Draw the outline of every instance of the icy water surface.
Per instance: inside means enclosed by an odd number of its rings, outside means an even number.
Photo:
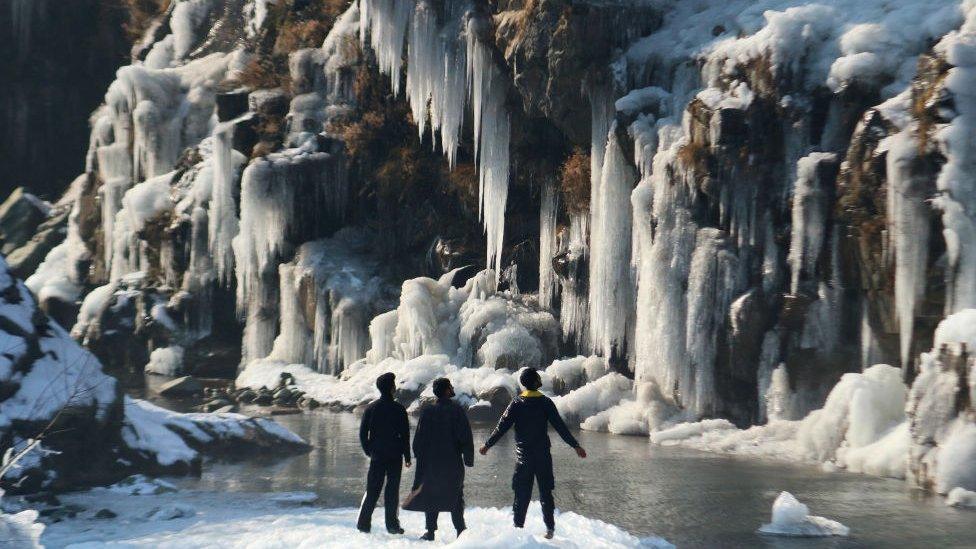
[[[976,547],[976,512],[946,508],[940,498],[928,497],[906,489],[904,482],[844,473],[825,473],[811,466],[754,461],[650,444],[645,438],[581,432],[577,435],[591,457],[581,460],[553,434],[557,507],[615,524],[639,536],[659,535],[680,547],[926,547]],[[205,466],[202,478],[179,480],[185,488],[227,491],[279,491],[310,490],[318,493],[325,507],[358,506],[367,462],[358,445],[358,417],[352,413],[317,412],[275,418],[310,441],[314,449],[308,454],[276,461],[250,460],[237,463],[212,463]],[[849,539],[789,539],[762,537],[754,531],[768,519],[772,502],[781,490],[790,491],[815,514],[835,519],[852,528]],[[477,455],[474,469],[468,469],[464,496],[469,506],[507,506],[511,504],[512,441],[510,435],[484,457]],[[476,447],[486,438],[491,426],[474,425]],[[412,469],[405,472],[400,492],[405,493],[413,477]],[[449,529],[449,517],[443,516],[441,526]]]

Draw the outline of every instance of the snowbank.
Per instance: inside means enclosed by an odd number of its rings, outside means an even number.
[[[164,409],[145,401],[126,397],[122,436],[123,440],[128,447],[164,467],[190,468],[197,465],[200,458],[199,452],[217,452],[230,447],[238,447],[246,449],[267,448],[285,449],[307,447],[307,443],[300,437],[273,421],[262,418],[253,418],[233,413],[196,413],[182,414]]]
[[[759,532],[765,534],[784,536],[812,537],[849,536],[849,528],[836,521],[817,516],[809,515],[809,508],[800,502],[791,494],[784,491],[776,499],[772,508],[772,522],[761,526]]]
[[[898,478],[905,478],[909,438],[908,427],[904,417],[906,394],[899,369],[885,365],[875,365],[861,373],[845,374],[828,396],[823,408],[798,421],[772,420],[768,424],[740,430],[724,419],[710,419],[692,423],[680,423],[659,429],[650,434],[651,441],[663,445],[682,445],[719,453],[730,453],[794,461],[824,462],[856,472]]]
[[[50,525],[41,538],[45,546],[54,549],[73,544],[83,544],[185,549],[217,547],[254,549],[286,546],[303,547],[423,547],[440,546],[472,548],[504,547],[508,548],[551,547],[585,548],[674,547],[660,538],[640,539],[614,526],[569,512],[559,514],[555,540],[545,541],[540,506],[535,502],[530,508],[526,529],[518,531],[511,526],[511,509],[469,508],[465,513],[468,529],[458,540],[449,526],[438,531],[438,540],[432,543],[416,539],[424,531],[422,513],[401,512],[401,520],[407,534],[395,537],[376,527],[370,535],[355,530],[357,509],[323,509],[299,506],[272,494],[217,494],[201,492],[166,493],[151,497],[119,495],[102,489],[66,496],[66,502],[79,504],[91,510],[77,518]],[[98,520],[91,517],[95,510],[106,507],[119,515],[116,519]],[[194,511],[176,516],[164,511],[180,507]]]
[[[9,513],[4,510],[0,501],[0,541],[3,546],[9,549],[33,549],[43,547],[40,540],[45,528],[44,524],[37,522],[39,512],[32,510],[26,510],[14,513]],[[0,500],[4,497],[4,491],[0,489]]]

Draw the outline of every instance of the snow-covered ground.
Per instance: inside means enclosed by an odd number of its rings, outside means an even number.
[[[417,540],[424,530],[422,513],[402,512],[401,520],[407,533],[401,537],[387,534],[382,526],[382,508],[375,513],[373,533],[364,535],[355,529],[357,509],[324,509],[306,505],[310,498],[305,493],[277,494],[216,493],[191,491],[169,492],[149,496],[124,494],[106,488],[64,496],[63,502],[86,508],[77,517],[49,525],[40,540],[47,548],[143,547],[188,549],[217,547],[254,549],[269,547],[319,548],[324,547],[422,547],[439,546],[462,547],[578,547],[583,548],[674,547],[659,537],[638,538],[612,525],[569,512],[559,514],[556,537],[550,541],[545,540],[540,507],[533,503],[525,530],[519,531],[511,527],[511,509],[471,508],[466,511],[468,530],[458,539],[444,516],[435,544]],[[109,519],[100,519],[93,516],[103,509],[108,509],[119,516]]]

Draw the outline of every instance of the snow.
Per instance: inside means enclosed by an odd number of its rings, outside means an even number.
[[[592,382],[587,384],[565,395],[552,398],[559,412],[567,422],[579,423],[598,413],[610,408],[632,394],[633,382],[619,373],[610,373]]]
[[[152,351],[149,362],[145,368],[146,373],[150,373],[168,376],[177,376],[183,371],[183,363],[184,349],[178,345],[158,348]]]
[[[244,548],[254,549],[286,546],[305,547],[417,547],[445,546],[463,548],[514,547],[622,548],[629,547],[674,547],[663,539],[655,537],[640,539],[612,525],[570,512],[559,512],[556,538],[545,541],[539,503],[531,504],[525,530],[511,527],[511,508],[467,508],[465,514],[468,529],[458,539],[450,527],[439,530],[435,542],[419,541],[424,519],[422,513],[401,512],[400,516],[406,535],[396,536],[374,527],[373,533],[365,534],[355,530],[357,508],[332,509],[304,506],[298,507],[274,494],[238,494],[189,491],[163,494],[151,497],[122,495],[98,488],[89,491],[66,495],[64,501],[93,510],[48,526],[41,539],[46,548],[108,546],[170,548],[189,549],[211,547]],[[119,515],[114,519],[94,519],[94,509],[108,508]]]
[[[761,526],[758,532],[765,534],[783,536],[810,537],[823,537],[840,536],[845,537],[849,535],[850,529],[839,522],[821,517],[809,515],[809,509],[788,492],[783,491],[775,500],[772,510],[772,522]]]
[[[825,463],[852,471],[887,477],[905,478],[909,441],[908,425],[905,420],[906,389],[902,383],[900,369],[885,365],[876,365],[860,373],[845,374],[828,396],[823,408],[814,411],[801,420],[794,421],[772,418],[768,424],[739,429],[725,419],[708,419],[690,423],[678,413],[658,420],[660,426],[649,434],[652,442],[665,445],[681,445],[713,452],[737,454],[796,462]]]
[[[36,510],[26,510],[15,513],[8,513],[0,508],[0,540],[6,548],[13,549],[32,549],[44,547],[41,542],[41,537],[45,529],[45,525],[37,521],[39,514]],[[0,489],[0,500],[5,493]]]
[[[151,478],[142,474],[137,474],[126,478],[118,482],[107,487],[106,490],[116,493],[138,496],[151,495],[156,495],[169,492],[173,492],[177,490],[176,486],[162,479]]]
[[[129,448],[143,452],[163,466],[171,466],[179,464],[191,464],[200,458],[194,447],[229,441],[253,442],[261,436],[276,440],[281,444],[304,445],[304,441],[298,436],[271,420],[260,418],[253,418],[233,413],[195,413],[183,414],[167,410],[142,400],[125,397],[125,409],[122,430],[122,439]]]
[[[976,491],[971,491],[958,487],[951,490],[948,494],[945,502],[947,506],[966,508],[972,508],[976,509]]]
[[[958,418],[948,426],[948,433],[939,451],[936,472],[936,492],[944,494],[955,488],[963,488],[969,490],[976,490],[976,442],[976,424],[963,418]]]
[[[80,297],[81,289],[77,283],[70,276],[71,251],[69,242],[66,240],[51,250],[32,275],[26,279],[25,284],[34,294],[41,303],[51,299],[57,299],[67,303],[73,303]]]

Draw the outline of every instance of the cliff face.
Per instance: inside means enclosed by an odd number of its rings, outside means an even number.
[[[0,150],[0,166],[7,175],[0,190],[5,196],[18,186],[26,186],[33,192],[47,199],[58,198],[78,172],[77,163],[54,161],[54,155],[65,154],[75,159],[82,157],[88,146],[88,117],[102,99],[106,87],[112,80],[116,68],[127,62],[130,42],[123,28],[130,16],[118,3],[99,0],[64,2],[45,0],[4,0],[0,5],[0,41],[7,50],[0,63],[0,124],[4,146]]]
[[[644,433],[676,421],[723,416],[742,426],[774,419],[799,419],[820,405],[841,375],[881,362],[900,366],[909,384],[941,318],[976,306],[975,206],[969,132],[971,15],[964,4],[866,1],[849,10],[843,2],[567,2],[556,0],[478,2],[179,0],[147,30],[133,65],[122,68],[95,115],[84,175],[76,180],[66,239],[27,282],[42,302],[114,371],[139,372],[157,351],[184,358],[172,369],[231,375],[240,367],[303,365],[350,382],[380,366],[416,373],[408,393],[417,398],[435,369],[461,368],[473,403],[493,401],[509,382],[487,377],[523,365],[547,366],[556,356],[595,355],[604,367],[574,374],[572,387],[612,396],[572,411],[581,421],[599,414],[605,428]],[[328,391],[337,404],[355,405],[355,394]]]

